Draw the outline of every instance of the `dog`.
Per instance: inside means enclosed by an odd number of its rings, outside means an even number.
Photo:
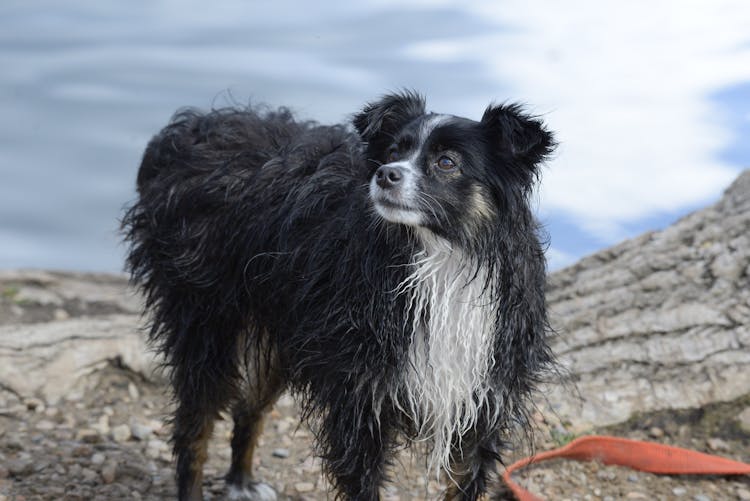
[[[529,426],[530,395],[553,366],[545,305],[545,261],[540,228],[528,204],[541,168],[556,144],[543,123],[515,104],[489,105],[479,121],[426,111],[424,97],[407,90],[384,95],[353,115],[350,125],[328,125],[296,120],[288,109],[253,106],[209,111],[182,110],[148,143],[137,177],[138,198],[128,209],[121,223],[129,249],[127,265],[133,280],[144,292],[151,343],[165,356],[176,404],[172,420],[178,496],[180,500],[201,500],[202,467],[214,419],[230,409],[234,420],[231,467],[226,477],[229,499],[275,500],[274,489],[252,476],[253,453],[265,414],[284,390],[298,398],[303,415],[314,431],[316,451],[338,499],[377,500],[397,446],[422,443],[430,467],[448,476],[447,499],[474,500],[486,492],[510,437]]]

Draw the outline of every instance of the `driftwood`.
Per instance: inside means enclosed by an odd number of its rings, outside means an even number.
[[[546,396],[556,415],[580,428],[623,421],[636,411],[689,407],[734,398],[750,391],[750,170],[738,179],[716,205],[687,216],[666,230],[647,234],[591,256],[549,277],[549,299],[553,324],[559,333],[555,341],[555,351],[570,373],[573,385],[548,387]],[[81,376],[113,361],[153,378],[154,358],[143,343],[140,299],[129,290],[124,276],[33,271],[0,271],[0,389],[24,397],[40,397],[50,402],[75,396]]]

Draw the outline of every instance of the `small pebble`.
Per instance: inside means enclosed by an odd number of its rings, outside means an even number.
[[[693,496],[693,500],[696,501],[711,501],[711,498],[705,495],[701,494],[697,494]]]
[[[650,437],[655,438],[661,438],[664,436],[664,432],[661,428],[657,427],[651,427],[648,432]]]
[[[304,493],[313,491],[315,489],[315,485],[313,483],[309,482],[299,482],[294,484],[294,486],[295,490],[299,493]]]
[[[289,457],[289,450],[284,448],[277,448],[272,451],[272,456],[280,458],[285,458]]]
[[[91,446],[86,444],[80,444],[73,447],[70,453],[72,457],[90,457],[93,453]]]
[[[709,448],[715,451],[727,451],[731,450],[730,445],[725,441],[719,438],[710,438],[706,441]]]
[[[750,433],[750,405],[743,410],[743,411],[738,414],[737,418],[736,418],[738,422],[741,429],[746,433]]]
[[[169,433],[169,429],[163,425],[161,421],[150,419],[145,424],[152,430],[154,434],[159,435],[166,435]]]
[[[24,440],[23,442],[18,436],[8,436],[5,440],[5,448],[11,451],[19,451],[25,448]]]
[[[681,487],[676,487],[672,489],[673,494],[678,497],[685,495],[687,492],[687,490],[685,488]]]
[[[124,424],[113,427],[111,431],[111,434],[114,441],[119,443],[123,443],[127,441],[131,438],[131,431],[129,426]]]
[[[740,501],[750,501],[750,490],[741,487],[737,489],[736,493]]]
[[[34,464],[32,460],[28,459],[16,459],[7,462],[7,468],[10,474],[14,476],[23,476],[31,474],[33,471]]]
[[[636,500],[645,499],[649,499],[649,497],[641,492],[633,491],[626,494],[626,499],[632,499]]]
[[[107,485],[113,483],[116,477],[117,463],[112,461],[103,466],[101,473],[102,479]]]
[[[24,401],[27,409],[32,411],[41,412],[45,409],[44,403],[41,399],[35,398],[29,398]]]
[[[90,460],[93,465],[99,465],[103,464],[106,458],[105,458],[104,454],[100,453],[95,453],[91,456],[91,460]]]
[[[59,409],[55,407],[47,407],[44,412],[45,416],[52,418],[56,418],[60,413]]]
[[[94,470],[87,468],[82,469],[82,474],[84,481],[89,482],[94,482],[98,476],[98,475]]]
[[[77,431],[76,436],[77,439],[86,443],[92,444],[97,443],[101,441],[101,436],[96,430],[83,428]]]
[[[135,401],[139,400],[140,395],[139,391],[136,385],[129,381],[128,386],[128,393],[131,398]]]
[[[37,423],[36,427],[38,430],[47,431],[54,429],[57,426],[52,421],[46,420],[41,420]]]
[[[70,314],[65,310],[61,308],[58,308],[54,310],[54,316],[55,320],[65,320],[69,318],[70,318]]]
[[[154,449],[160,451],[168,451],[169,447],[167,443],[162,440],[155,438],[153,438],[148,441],[147,446],[150,449]]]
[[[167,443],[159,439],[152,438],[147,441],[146,447],[146,451],[145,449],[146,456],[152,459],[160,459],[166,461],[171,461],[171,454]]]
[[[98,419],[96,423],[90,426],[102,435],[106,435],[109,434],[111,430],[110,431],[109,416],[106,414],[102,414]]]
[[[285,419],[281,420],[276,423],[276,428],[279,434],[286,434],[289,430],[291,428],[291,424],[289,420]]]
[[[293,406],[294,404],[294,399],[288,393],[284,393],[277,401],[276,406],[284,408],[289,408]]]
[[[48,494],[55,496],[56,496],[55,499],[63,499],[65,494],[65,488],[62,486],[48,486],[46,487]]]
[[[610,481],[616,479],[616,475],[613,471],[609,470],[603,469],[597,472],[597,477],[601,480],[608,480]]]
[[[151,437],[153,430],[147,426],[137,422],[133,422],[130,426],[130,432],[133,437],[139,441],[143,441]]]

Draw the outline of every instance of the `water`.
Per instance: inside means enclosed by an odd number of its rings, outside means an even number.
[[[563,142],[540,197],[540,214],[551,230],[553,267],[564,264],[590,251],[669,220],[715,197],[747,161],[750,154],[736,134],[747,129],[750,73],[749,38],[736,28],[749,9],[738,3],[728,20],[699,21],[724,26],[722,52],[705,59],[723,63],[714,80],[685,92],[661,88],[655,80],[633,85],[630,93],[596,99],[612,75],[598,83],[587,78],[597,72],[573,39],[548,28],[550,22],[569,15],[569,9],[548,15],[513,1],[500,13],[496,3],[364,2],[345,4],[318,2],[220,2],[142,1],[3,1],[0,13],[0,268],[32,267],[108,271],[121,271],[124,250],[119,243],[118,218],[134,194],[135,173],[145,144],[179,106],[207,107],[255,101],[289,105],[301,116],[330,123],[344,120],[368,101],[390,89],[414,87],[427,95],[430,109],[478,118],[489,101],[524,100],[559,132]],[[686,151],[684,156],[674,154],[683,179],[670,179],[673,169],[647,183],[664,191],[641,188],[631,180],[639,167],[620,164],[616,159],[644,148],[627,142],[628,129],[650,130],[655,116],[695,107],[695,114],[673,116],[675,124],[696,124],[692,130],[663,121],[658,126],[671,151]],[[607,100],[631,110],[634,115],[603,119],[595,114]],[[591,207],[580,207],[575,190],[590,190]],[[646,147],[647,157],[664,160],[658,145]],[[663,44],[663,30],[653,29],[654,44]],[[679,136],[692,133],[697,140],[681,145]],[[569,71],[590,64],[591,73]],[[610,151],[590,147],[604,143]]]

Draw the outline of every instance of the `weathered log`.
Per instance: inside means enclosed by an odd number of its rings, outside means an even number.
[[[699,406],[712,402],[732,399],[750,392],[750,171],[746,171],[730,187],[717,204],[689,215],[662,231],[648,233],[583,259],[575,265],[552,274],[549,279],[548,296],[553,325],[559,333],[554,345],[555,351],[569,372],[581,399],[567,388],[551,387],[547,398],[562,417],[580,427],[616,423],[627,419],[633,412]]]
[[[60,273],[28,270],[0,272],[0,289],[2,296],[0,303],[0,388],[22,397],[41,397],[51,404],[80,390],[78,383],[82,377],[109,363],[125,366],[148,377],[156,377],[154,356],[146,348],[143,333],[139,331],[140,319],[140,299],[129,291],[125,277],[99,274]]]

